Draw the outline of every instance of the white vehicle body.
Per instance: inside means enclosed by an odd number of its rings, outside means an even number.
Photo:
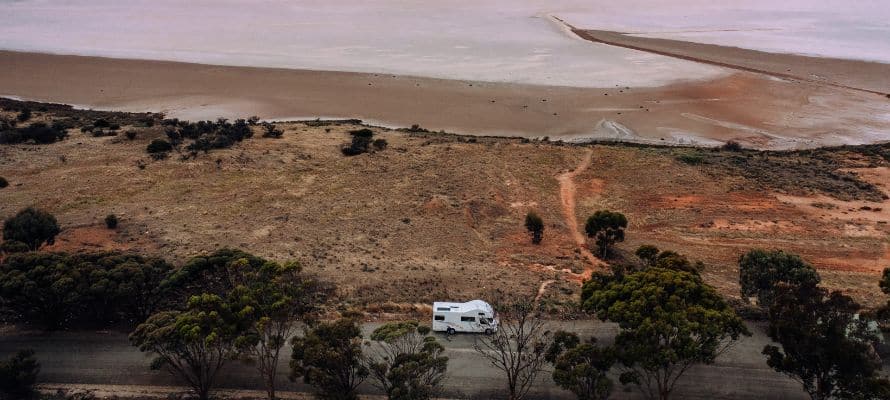
[[[473,300],[465,303],[445,302],[433,302],[433,314],[432,331],[454,333],[458,332],[481,333],[490,334],[496,332],[498,327],[499,321],[496,313],[491,305],[484,301],[480,300]]]

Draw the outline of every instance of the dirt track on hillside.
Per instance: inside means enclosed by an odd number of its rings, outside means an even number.
[[[603,261],[593,255],[589,249],[586,236],[582,234],[578,223],[576,205],[576,197],[577,193],[575,181],[576,177],[581,174],[590,167],[592,160],[593,152],[587,149],[582,160],[574,169],[561,174],[557,176],[560,186],[559,196],[566,225],[568,228],[580,254],[588,261],[589,265],[581,275],[576,277],[581,281],[588,279],[595,268],[600,268],[606,265]]]

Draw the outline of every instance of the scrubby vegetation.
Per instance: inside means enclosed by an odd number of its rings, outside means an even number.
[[[41,122],[35,122],[23,127],[12,127],[8,123],[0,122],[0,144],[17,144],[22,143],[49,144],[64,139],[68,134],[63,125],[55,124],[51,126]]]
[[[702,166],[704,171],[713,175],[729,175],[742,176],[765,189],[796,193],[823,193],[842,200],[857,200],[882,201],[886,198],[881,190],[873,184],[864,181],[855,173],[843,169],[871,166],[890,165],[890,144],[875,144],[873,145],[847,146],[791,151],[759,151],[733,146],[716,149],[673,148],[653,149],[653,151],[671,153],[677,160],[685,164]],[[739,189],[755,189],[749,187]]]
[[[171,143],[163,139],[153,139],[149,144],[146,149],[148,153],[159,153],[172,151],[173,147]]]
[[[178,147],[186,141],[191,141],[185,147],[191,156],[196,156],[198,152],[206,153],[213,149],[228,148],[235,144],[253,136],[253,132],[247,121],[241,118],[230,124],[227,119],[221,118],[216,121],[201,121],[195,122],[181,121],[177,119],[167,119],[163,121],[166,135],[171,146]]]
[[[73,106],[61,104],[14,100],[6,98],[0,98],[0,109],[21,114],[25,110],[31,110],[32,114],[38,112],[44,115],[52,115],[54,120],[67,120],[71,128],[92,126],[96,120],[103,120],[109,123],[109,127],[115,124],[119,126],[150,127],[161,121],[163,115],[154,113],[139,113],[75,109]]]
[[[9,182],[5,179],[6,178],[0,177],[0,190],[9,186]]]
[[[380,151],[385,150],[388,144],[385,139],[373,139],[374,133],[371,129],[364,128],[361,129],[350,131],[352,138],[351,143],[342,147],[341,150],[344,155],[349,156],[353,156],[374,151]]]
[[[263,138],[281,138],[284,132],[271,123],[263,123]]]

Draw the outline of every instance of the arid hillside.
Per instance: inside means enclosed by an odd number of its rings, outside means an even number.
[[[376,136],[389,142],[384,150],[345,157],[340,148],[350,140],[349,131],[365,128],[353,122],[296,122],[275,124],[285,132],[280,139],[263,138],[261,126],[253,126],[254,136],[229,148],[190,155],[173,151],[167,159],[154,160],[145,150],[151,139],[166,137],[158,116],[111,115],[121,126],[118,135],[97,137],[76,128],[97,118],[96,113],[49,107],[21,125],[64,119],[72,123],[68,138],[52,144],[0,144],[0,176],[9,180],[9,187],[0,190],[0,219],[32,204],[55,214],[64,229],[52,249],[121,249],[162,256],[176,262],[224,246],[237,247],[276,260],[297,259],[309,270],[337,283],[341,303],[386,311],[447,299],[497,298],[539,292],[544,300],[560,308],[576,303],[583,273],[606,267],[588,252],[583,235],[583,218],[599,209],[623,211],[631,222],[619,258],[631,259],[633,250],[641,244],[654,244],[705,262],[704,278],[728,296],[738,297],[736,259],[754,246],[795,251],[819,268],[826,286],[844,290],[868,306],[883,301],[876,283],[881,269],[890,265],[890,145],[877,145],[785,153],[634,146],[614,144],[567,145],[506,138],[473,138],[447,134],[370,127]],[[546,223],[542,245],[532,245],[522,222],[528,210],[536,210]],[[106,229],[102,219],[111,212],[121,219],[118,230]],[[17,103],[7,101],[3,118],[15,119]],[[138,118],[157,119],[149,124],[137,123]],[[132,141],[122,132],[136,131]]]

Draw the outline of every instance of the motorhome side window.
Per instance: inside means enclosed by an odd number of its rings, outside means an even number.
[[[434,318],[434,320],[439,321],[443,321],[445,320],[445,316],[441,315],[435,315]]]
[[[461,318],[461,322],[475,322],[475,317],[470,317],[462,316]]]

